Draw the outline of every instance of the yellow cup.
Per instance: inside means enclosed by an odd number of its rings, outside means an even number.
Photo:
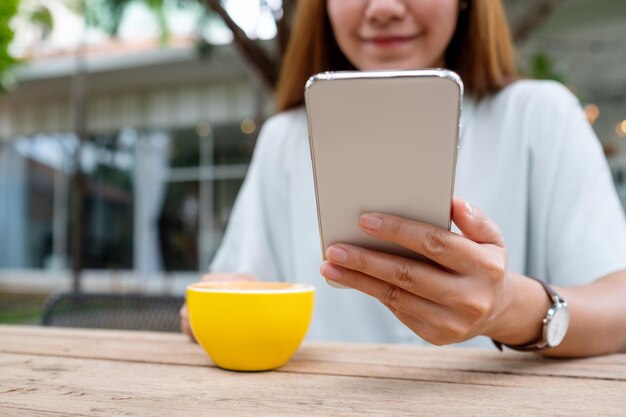
[[[195,337],[217,366],[225,369],[241,371],[259,371],[273,369],[284,365],[297,350],[306,333],[312,317],[315,289],[312,285],[276,282],[248,281],[250,282],[205,282],[193,284],[187,287],[187,300],[191,327]]]

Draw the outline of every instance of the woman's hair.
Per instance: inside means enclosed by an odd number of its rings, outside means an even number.
[[[446,67],[458,73],[463,80],[466,93],[478,98],[497,92],[516,78],[513,46],[507,20],[500,0],[461,0],[462,4],[455,32],[445,52]],[[304,87],[309,77],[323,71],[338,71],[355,69],[342,52],[335,40],[327,12],[326,0],[299,0],[290,41],[282,64],[275,97],[277,111],[281,112],[300,105],[304,103]]]

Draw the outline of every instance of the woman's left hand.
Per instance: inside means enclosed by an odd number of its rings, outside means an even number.
[[[396,317],[423,339],[437,345],[461,342],[478,335],[498,337],[498,318],[506,309],[511,297],[507,268],[507,252],[499,227],[478,209],[472,207],[462,199],[456,197],[453,201],[452,219],[464,235],[461,235],[423,223],[383,214],[365,214],[360,217],[359,223],[363,231],[375,238],[397,243],[434,261],[436,265],[344,244],[337,244],[329,247],[326,253],[328,260],[321,267],[322,276],[375,297],[388,307]]]

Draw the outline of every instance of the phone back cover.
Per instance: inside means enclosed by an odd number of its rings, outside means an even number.
[[[343,242],[399,255],[419,258],[416,254],[395,244],[373,239],[360,230],[357,219],[363,212],[382,212],[429,223],[449,230],[459,128],[460,110],[463,88],[457,75],[444,70],[400,72],[401,76],[389,76],[393,73],[354,73],[357,79],[346,73],[326,73],[313,77],[307,85],[306,100],[322,250],[335,243]]]

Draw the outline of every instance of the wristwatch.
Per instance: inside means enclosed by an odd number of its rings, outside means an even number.
[[[550,286],[539,279],[533,278],[543,286],[553,304],[549,309],[543,321],[543,329],[541,338],[537,341],[522,345],[505,345],[492,339],[493,343],[501,352],[504,346],[514,350],[523,351],[540,351],[558,346],[564,338],[567,332],[569,324],[569,312],[567,302]]]

